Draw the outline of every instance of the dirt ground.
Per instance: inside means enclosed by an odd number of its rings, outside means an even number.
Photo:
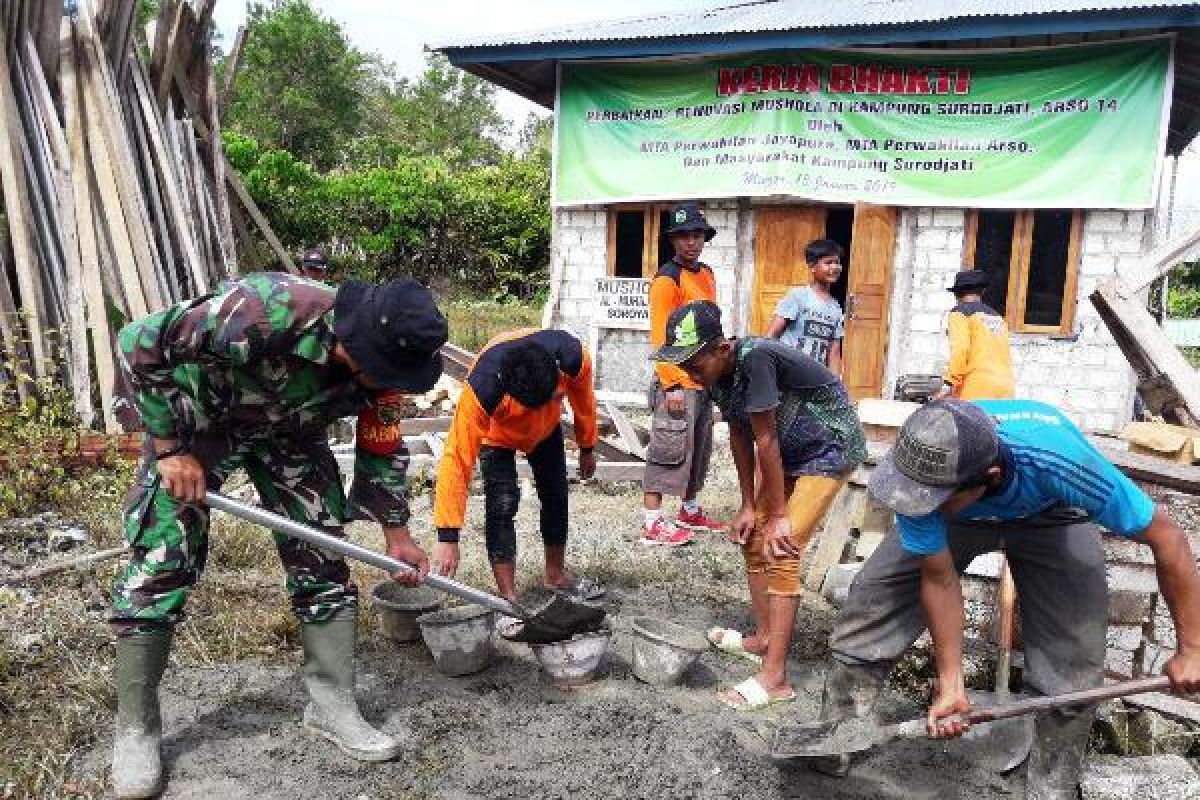
[[[817,596],[805,596],[797,626],[791,674],[800,699],[768,713],[735,713],[716,702],[715,693],[752,674],[753,665],[713,652],[703,655],[679,688],[661,689],[642,684],[631,675],[630,621],[641,614],[668,619],[702,631],[715,624],[745,627],[750,615],[740,554],[719,536],[703,536],[695,546],[667,552],[640,546],[640,491],[636,486],[573,486],[570,561],[577,570],[605,582],[615,635],[606,667],[596,682],[570,693],[554,688],[543,676],[527,647],[501,642],[492,666],[472,677],[450,678],[437,673],[423,644],[398,645],[378,635],[378,621],[363,602],[359,696],[368,720],[409,738],[398,761],[381,765],[358,764],[303,730],[299,721],[306,698],[298,672],[301,653],[280,583],[282,577],[267,536],[217,519],[209,568],[194,596],[162,689],[169,798],[433,798],[701,797],[816,798],[998,798],[1014,796],[1019,779],[981,771],[959,745],[909,742],[878,749],[843,780],[770,761],[755,730],[781,718],[812,720],[817,710],[833,609]],[[112,706],[111,657],[98,598],[116,565],[96,578],[40,588],[25,617],[0,615],[0,631],[37,627],[39,602],[83,590],[91,600],[78,611],[93,634],[79,671],[57,679],[69,685],[89,675],[93,700],[66,742],[23,756],[32,766],[0,796],[101,796],[107,781]],[[540,584],[540,549],[536,534],[537,500],[526,486],[519,523],[521,585],[530,591]],[[481,497],[472,498],[459,579],[484,587],[491,585],[483,552]],[[717,514],[731,515],[737,500],[736,478],[728,458],[717,458],[702,501]],[[891,691],[884,702],[891,719],[919,714],[924,698]],[[415,497],[413,528],[428,541],[431,532],[429,492]],[[350,533],[360,544],[382,547],[379,530],[358,524]],[[354,569],[365,598],[379,574],[364,567]]]

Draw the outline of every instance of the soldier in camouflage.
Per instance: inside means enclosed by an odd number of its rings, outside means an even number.
[[[447,324],[427,290],[403,279],[379,286],[351,280],[338,289],[287,274],[261,273],[221,285],[216,293],[177,305],[126,326],[120,333],[119,409],[125,426],[147,431],[147,444],[123,521],[133,557],[114,583],[112,621],[117,634],[117,732],[114,745],[113,778],[117,797],[152,797],[162,790],[158,689],[175,627],[189,591],[204,568],[209,520],[203,497],[237,469],[245,469],[266,508],[340,536],[344,521],[364,518],[382,525],[389,555],[428,571],[428,557],[409,535],[405,480],[409,455],[388,416],[389,403],[400,393],[428,391],[442,371],[439,349],[447,338]],[[400,743],[370,726],[360,715],[353,693],[353,656],[357,593],[344,560],[300,541],[276,534],[292,607],[302,623],[306,683],[311,697],[303,722],[357,760],[380,761],[395,757]],[[357,413],[360,417],[353,485],[347,499],[325,433],[329,422]]]

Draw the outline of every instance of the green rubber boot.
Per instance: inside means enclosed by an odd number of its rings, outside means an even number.
[[[301,627],[305,654],[304,677],[311,700],[305,709],[303,720],[305,728],[330,740],[349,756],[360,761],[379,762],[391,760],[399,753],[399,741],[371,726],[362,716],[354,696],[355,675],[354,662],[356,634],[356,612],[343,609],[325,622],[302,623]]]
[[[163,790],[163,778],[159,746],[162,730],[158,689],[167,661],[172,639],[172,629],[168,627],[145,633],[118,637],[116,641],[116,673],[117,709],[112,766],[112,779],[116,799],[154,798]]]

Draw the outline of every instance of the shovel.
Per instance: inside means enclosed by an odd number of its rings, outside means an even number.
[[[547,644],[568,639],[577,634],[592,632],[602,628],[606,612],[598,606],[573,600],[557,592],[549,603],[533,612],[498,597],[443,576],[429,574],[421,581],[426,585],[470,602],[522,620],[525,624],[520,633],[510,639],[535,644]],[[415,568],[406,563],[274,513],[209,490],[205,495],[208,506],[346,557],[360,561],[394,574],[416,572]]]
[[[769,754],[776,759],[830,756],[859,752],[896,738],[920,738],[926,736],[926,718],[920,718],[881,727],[869,717],[858,717],[833,722],[783,727],[775,732]],[[959,716],[962,720],[973,725],[1081,704],[1088,704],[1125,696],[1168,689],[1171,681],[1165,676],[1156,676],[1058,695],[1027,699],[1005,705],[971,710]]]
[[[996,772],[1005,773],[1019,766],[1028,757],[1034,738],[1033,717],[1022,716],[998,721],[991,724],[969,729],[961,738],[961,746],[970,760]],[[1009,688],[1010,680],[1016,589],[1007,561],[1002,556],[997,595],[995,640],[998,647],[994,692],[968,692],[972,705],[982,708],[1007,705],[1012,697]]]

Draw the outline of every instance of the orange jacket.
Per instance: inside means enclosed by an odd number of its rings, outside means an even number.
[[[660,347],[665,343],[667,319],[674,310],[694,300],[708,300],[716,303],[716,291],[715,278],[711,268],[700,262],[695,270],[686,268],[673,259],[661,266],[651,284],[649,294],[652,350]],[[700,385],[689,378],[681,368],[671,364],[659,363],[655,367],[659,381],[664,389],[679,386],[692,389],[701,389]]]
[[[967,302],[956,305],[948,315],[947,322],[950,345],[950,357],[944,382],[951,386],[953,396],[964,400],[987,399],[1005,399],[1014,397],[1014,379],[1007,324],[998,313],[983,303]]]
[[[434,511],[434,521],[437,528],[461,529],[465,516],[469,485],[481,445],[486,445],[529,453],[561,423],[562,395],[566,395],[573,411],[576,441],[580,448],[593,448],[597,440],[597,407],[593,384],[593,369],[590,357],[578,339],[565,331],[553,330],[521,329],[496,336],[481,351],[470,369],[457,405],[444,452],[437,471]],[[543,345],[555,358],[560,368],[559,391],[550,402],[538,408],[526,408],[504,392],[498,384],[498,370],[504,357],[517,343],[531,340]]]

